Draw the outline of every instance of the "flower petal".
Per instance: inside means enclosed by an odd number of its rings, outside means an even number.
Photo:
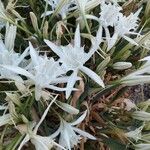
[[[65,88],[67,88],[66,93],[66,99],[68,99],[73,89],[75,82],[76,84],[77,74],[77,70],[75,70],[75,72],[74,70],[72,74],[71,74],[67,83],[67,87]]]
[[[52,134],[49,136],[49,137],[53,139],[54,138],[55,138],[59,135],[62,130],[62,126],[60,125],[58,129]]]
[[[54,11],[46,11],[46,13],[43,13],[41,16],[41,18],[51,15]]]
[[[74,39],[74,43],[75,47],[80,47],[81,45],[81,41],[80,32],[80,28],[78,23],[76,30]]]
[[[105,86],[100,76],[99,76],[94,72],[88,68],[83,66],[79,68],[81,69],[80,70],[84,72],[86,74],[97,83],[104,88]]]
[[[66,91],[66,88],[62,88],[52,85],[46,85],[45,88],[47,88],[57,91]]]
[[[24,69],[21,68],[16,66],[0,65],[2,66],[2,67],[7,69],[17,74],[20,74],[25,76],[33,80],[34,80],[34,76],[30,73]]]
[[[11,119],[11,115],[9,114],[5,114],[1,116],[0,117],[0,126],[2,126],[12,122]]]
[[[31,141],[33,145],[34,145],[36,150],[43,150],[41,149],[45,150],[49,150],[49,148],[44,144],[46,143],[42,142],[42,139],[41,141],[38,137],[38,139],[36,138],[32,138]]]
[[[58,46],[50,41],[45,39],[44,42],[50,47],[53,52],[54,52],[61,58],[63,55],[61,48],[61,47]]]
[[[69,123],[73,126],[78,124],[82,122],[85,118],[87,114],[87,109],[77,120],[71,123]]]
[[[19,65],[25,57],[26,57],[29,50],[29,47],[27,47],[23,53],[22,53],[17,61],[17,65]]]
[[[31,43],[32,42],[29,42],[30,54],[32,61],[35,66],[38,65],[39,65],[39,61],[38,57],[39,57],[37,53],[33,47]]]
[[[55,101],[56,101],[57,96],[55,96],[55,97],[50,103],[44,112],[40,120],[36,126],[35,127],[33,132],[36,134],[40,125],[41,125],[47,114],[51,106],[54,102]]]
[[[63,136],[63,138],[66,142],[67,146],[67,149],[71,150],[70,138],[67,131],[65,129],[64,132],[61,134],[60,139],[62,139],[61,136]],[[64,144],[64,141],[63,142]],[[60,145],[61,145],[61,144],[60,143]],[[62,146],[63,146],[63,145],[62,144]]]
[[[42,93],[42,88],[40,86],[36,85],[35,88],[35,98],[37,101],[40,100]]]

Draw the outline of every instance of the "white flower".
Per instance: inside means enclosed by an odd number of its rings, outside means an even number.
[[[120,12],[122,9],[121,7],[115,4],[110,4],[112,3],[106,4],[107,3],[102,3],[101,6],[101,11],[99,20],[101,25],[105,28],[108,28],[106,27],[110,26],[112,27],[116,25],[118,21],[118,17],[120,13]]]
[[[0,65],[6,65],[15,66],[19,66],[27,55],[28,51],[28,47],[21,55],[20,53],[16,53],[14,50],[14,43],[16,35],[16,26],[10,25],[7,23],[6,28],[5,41],[3,42],[0,38]],[[14,80],[23,82],[21,78],[17,75],[11,71],[8,70],[4,68],[0,67],[0,76],[1,74],[0,78],[12,79]]]
[[[55,44],[47,40],[45,40],[45,42],[52,50],[53,51],[60,57],[59,61],[61,62],[63,67],[64,67],[66,71],[72,70],[73,72],[70,76],[69,80],[68,81],[67,86],[66,97],[68,98],[71,93],[72,88],[74,85],[75,84],[78,72],[81,71],[88,75],[91,78],[101,86],[104,87],[104,84],[101,78],[94,72],[88,68],[84,66],[85,62],[87,62],[96,50],[97,50],[99,41],[95,42],[94,43],[88,53],[84,52],[84,47],[81,47],[81,40],[79,28],[79,24],[78,26],[75,33],[74,45],[68,44],[70,45],[64,46],[58,46]]]
[[[31,141],[31,142],[35,147],[36,150],[43,150],[41,149],[45,150],[49,150],[53,147],[56,146],[62,148],[60,149],[64,149],[61,145],[57,144],[51,137],[47,137],[38,135],[32,131],[32,128],[29,128],[26,134],[26,135],[20,145],[17,150],[21,150],[24,145],[29,141]]]
[[[107,51],[111,49],[114,45],[119,37],[121,37],[125,39],[132,44],[137,45],[137,44],[134,40],[127,36],[128,35],[137,35],[139,34],[134,31],[137,29],[138,25],[138,16],[141,10],[141,8],[135,13],[134,14],[132,13],[128,16],[124,16],[120,11],[123,9],[116,3],[105,3],[105,1],[102,1],[101,6],[101,11],[100,16],[99,18],[95,16],[91,15],[86,15],[87,18],[96,20],[97,21],[101,24],[99,25],[102,26],[104,28],[106,36],[106,40],[108,45]],[[114,32],[112,36],[110,36],[110,33],[108,28],[109,26],[114,27]]]
[[[61,122],[60,126],[56,132],[51,135],[51,137],[55,137],[59,135],[60,134],[59,140],[59,144],[65,148],[70,150],[79,143],[80,143],[81,137],[81,136],[94,140],[96,140],[96,138],[90,134],[75,127],[74,126],[82,122],[86,116],[87,112],[86,110],[82,116],[81,116],[75,121],[71,123],[66,122],[65,120],[61,118]],[[58,149],[60,150],[59,147]],[[76,134],[77,133],[79,134]]]
[[[62,19],[66,18],[66,16],[68,13],[69,12],[72,10],[71,5],[75,4],[74,3],[74,0],[44,0],[45,2],[48,1],[48,4],[51,6],[52,10],[51,11],[47,11],[47,12],[42,14],[42,18],[43,16],[47,16],[53,14],[55,10],[59,8],[58,13],[62,18]]]
[[[118,23],[119,16],[121,13],[119,12],[123,9],[118,5],[109,3],[107,5],[104,1],[104,3],[101,3],[101,11],[99,21],[100,25],[103,26],[104,30],[105,28],[106,39],[108,46],[107,50],[111,49],[117,40],[118,37],[116,33],[114,33],[114,34],[111,38],[108,28],[109,26],[113,27],[116,26],[117,22]]]
[[[43,88],[46,88],[58,91],[64,91],[67,89],[65,88],[60,88],[54,85],[60,83],[64,83],[68,82],[68,77],[64,76],[65,72],[60,65],[58,61],[54,61],[53,57],[49,59],[46,55],[44,56],[43,57],[38,55],[38,54],[33,47],[31,43],[29,45],[30,49],[31,63],[30,67],[28,68],[29,72],[25,69],[19,67],[3,66],[5,68],[18,74],[24,75],[30,79],[31,79],[31,84],[33,85],[34,83],[35,87],[35,96],[36,100],[39,100],[41,97]],[[78,80],[78,78],[75,78],[75,80]]]
[[[138,26],[138,18],[139,20],[138,16],[141,11],[141,7],[137,12],[133,14],[132,12],[128,17],[127,15],[127,17],[120,13],[118,23],[117,21],[117,25],[115,25],[115,33],[119,35],[118,36],[122,37],[128,41],[132,44],[137,45],[137,44],[134,40],[127,36],[128,35],[137,35],[137,33],[135,31]]]
[[[35,125],[34,123],[29,123],[26,125],[18,125],[17,128],[20,132],[20,133],[25,134],[25,136],[17,150],[21,150],[24,145],[25,144],[29,141],[31,141],[31,143],[35,146],[36,150],[50,150],[53,146],[57,146],[61,148],[62,149],[64,149],[61,145],[57,144],[50,136],[48,137],[37,135],[37,132],[39,127],[45,118],[51,106],[56,99],[58,97],[56,96],[51,102],[48,106],[44,113],[43,114],[40,120],[36,126]]]
[[[110,3],[106,4],[105,1],[102,1],[100,7],[101,11],[100,13],[100,17],[97,17],[93,15],[86,15],[86,18],[91,19],[93,19],[99,22],[100,26],[100,28],[103,27],[105,31],[106,36],[105,38],[107,42],[108,46],[107,50],[110,50],[113,46],[117,40],[118,36],[116,33],[111,37],[110,34],[108,27],[110,26],[112,27],[116,26],[116,25],[118,21],[120,13],[121,14],[120,12],[122,9],[120,6],[115,3]]]

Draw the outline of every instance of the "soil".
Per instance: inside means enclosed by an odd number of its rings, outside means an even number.
[[[129,87],[128,91],[129,89],[129,99],[130,99],[136,103],[140,102],[141,101],[145,101],[149,99],[150,97],[150,84],[145,84],[143,85],[138,85],[130,87]]]

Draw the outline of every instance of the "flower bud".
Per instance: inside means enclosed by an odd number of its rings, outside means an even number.
[[[56,101],[57,106],[58,106],[65,111],[71,114],[78,114],[79,112],[79,110],[70,105],[69,104],[58,101]]]
[[[132,67],[132,63],[128,62],[117,62],[113,64],[113,68],[117,70],[122,70],[127,69],[131,67]]]
[[[150,144],[146,144],[143,143],[135,145],[135,150],[149,150],[150,148]]]
[[[43,37],[46,39],[48,39],[48,32],[49,26],[48,21],[45,21],[43,28]]]
[[[33,27],[36,32],[40,32],[39,31],[38,23],[36,15],[32,12],[30,12],[30,16]]]

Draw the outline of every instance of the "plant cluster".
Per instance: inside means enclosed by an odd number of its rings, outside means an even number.
[[[150,1],[146,0],[133,0],[129,1],[123,0],[8,0],[0,1],[0,99],[0,149],[9,150],[21,150],[25,149],[48,150],[52,149],[63,150],[79,149],[82,150],[108,150],[150,150],[150,100],[144,99],[137,103],[129,99],[128,88],[135,85],[139,85],[142,87],[150,82],[150,58],[149,54],[150,46]]]

